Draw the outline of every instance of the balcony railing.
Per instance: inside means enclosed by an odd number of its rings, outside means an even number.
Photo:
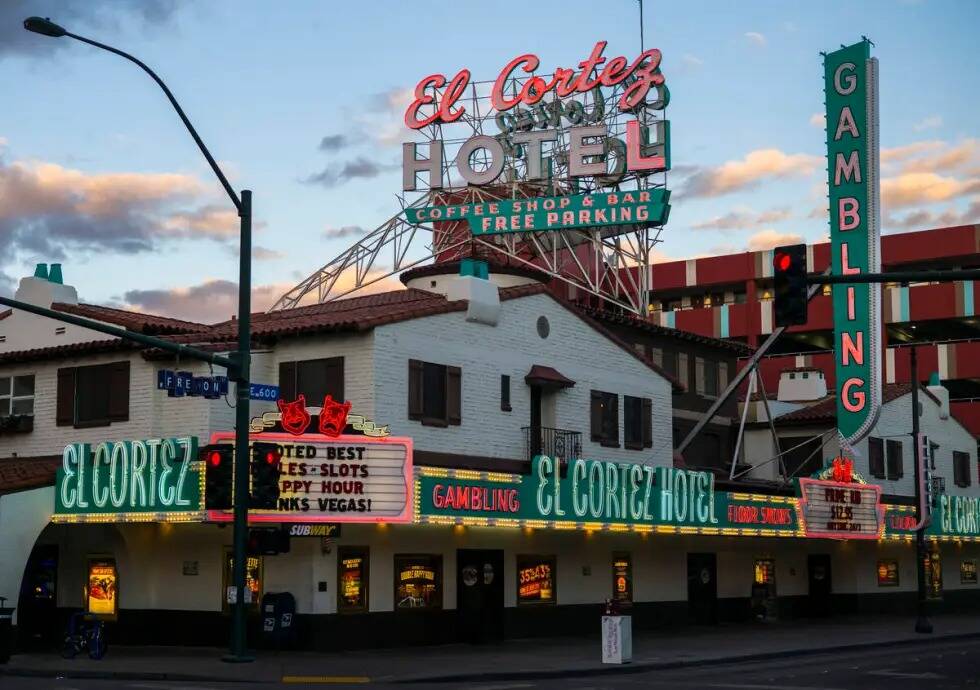
[[[547,455],[551,457],[569,460],[580,457],[582,448],[582,436],[581,432],[544,427],[529,427],[522,427],[524,438],[525,457],[529,460],[538,455]]]

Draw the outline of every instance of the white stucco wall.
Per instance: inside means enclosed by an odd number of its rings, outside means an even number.
[[[48,522],[54,505],[54,487],[43,488],[0,496],[0,596],[7,597],[6,605],[16,607],[25,566],[37,539]],[[17,625],[17,613],[15,610],[12,624]]]

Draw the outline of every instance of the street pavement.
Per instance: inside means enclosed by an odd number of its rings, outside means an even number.
[[[447,689],[462,685],[473,690],[556,690],[560,689],[593,690],[644,688],[726,690],[934,690],[973,689],[980,687],[980,673],[976,661],[980,652],[980,639],[941,644],[924,643],[879,649],[782,658],[758,662],[687,667],[683,669],[657,670],[575,678],[453,683],[361,684],[331,682],[292,684],[264,683],[152,682],[136,680],[0,678],[0,688],[7,690],[234,690],[266,688],[307,687],[362,688],[367,687]]]

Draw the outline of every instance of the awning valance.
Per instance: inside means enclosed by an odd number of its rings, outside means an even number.
[[[563,375],[554,368],[541,365],[533,365],[527,375],[525,376],[525,380],[528,385],[554,388],[568,388],[575,385],[575,381],[571,380]]]

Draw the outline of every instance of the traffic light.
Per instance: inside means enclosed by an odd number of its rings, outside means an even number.
[[[273,555],[281,553],[288,553],[290,549],[290,540],[288,530],[279,528],[254,528],[249,530],[246,546],[246,552],[248,556]]]
[[[214,444],[203,446],[199,451],[199,460],[204,463],[205,479],[205,508],[209,510],[224,510],[233,508],[233,473],[234,447],[227,444]]]
[[[774,322],[777,327],[805,324],[807,320],[807,310],[808,304],[806,279],[807,269],[806,244],[775,247],[773,256],[774,304]]]
[[[252,444],[251,461],[251,492],[250,507],[261,509],[274,509],[278,508],[281,452],[276,444],[270,443],[257,442]]]

